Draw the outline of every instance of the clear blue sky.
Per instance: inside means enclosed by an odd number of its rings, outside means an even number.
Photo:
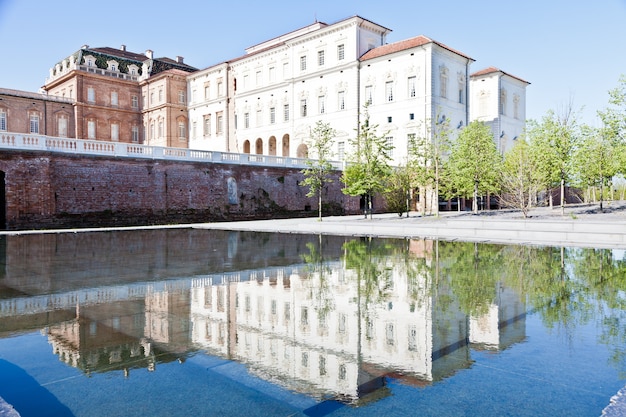
[[[184,56],[186,63],[201,69],[241,55],[247,47],[307,25],[317,20],[330,24],[357,14],[392,30],[387,39],[389,43],[424,34],[477,60],[471,66],[472,73],[492,65],[530,82],[527,92],[527,119],[539,119],[550,109],[560,111],[572,101],[585,123],[597,124],[596,111],[608,106],[608,90],[617,86],[620,75],[626,73],[626,0],[535,0],[517,1],[501,0],[447,1],[398,0],[377,1],[349,0],[289,1],[279,0],[163,2],[176,7],[161,6],[159,2],[139,2],[115,0],[99,1],[0,0],[0,38],[2,42],[0,65],[0,87],[36,92],[44,83],[50,67],[86,44],[95,47],[126,45],[129,51],[142,53],[151,48],[158,57]]]

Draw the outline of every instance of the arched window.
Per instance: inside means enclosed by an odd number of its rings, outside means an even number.
[[[261,138],[258,138],[255,143],[255,153],[261,155],[263,154],[263,142]]]
[[[251,153],[250,152],[250,142],[249,140],[245,140],[243,146],[243,152],[247,154]]]
[[[276,155],[276,138],[273,136],[271,136],[269,140],[269,155]]]
[[[297,151],[297,157],[300,158],[308,158],[308,148],[306,144],[302,144],[298,146]]]

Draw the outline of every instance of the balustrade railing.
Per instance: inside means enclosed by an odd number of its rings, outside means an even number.
[[[307,158],[294,158],[269,155],[246,154],[181,148],[173,148],[152,146],[137,144],[53,137],[49,136],[4,132],[0,132],[0,149],[25,150],[30,151],[34,150],[85,155],[125,157],[187,161],[193,161],[245,165],[258,165],[278,167],[299,168],[307,167]],[[332,164],[334,168],[339,170],[343,169],[343,163],[335,160]]]

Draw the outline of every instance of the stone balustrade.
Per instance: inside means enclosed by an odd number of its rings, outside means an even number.
[[[247,154],[180,148],[173,148],[143,145],[139,144],[65,138],[18,133],[2,132],[0,136],[0,149],[7,149],[27,151],[41,151],[67,153],[82,155],[109,156],[138,158],[204,162],[293,168],[307,168],[306,158],[295,158],[270,155]],[[334,168],[339,170],[343,169],[343,162],[335,160],[332,164]]]

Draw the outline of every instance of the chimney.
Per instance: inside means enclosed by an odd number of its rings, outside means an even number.
[[[126,51],[126,45],[122,44],[120,47],[121,52],[122,51]]]
[[[147,50],[146,50],[145,54],[147,58],[152,59],[153,59],[153,51],[149,49]]]
[[[176,62],[182,64],[184,60],[184,57],[180,56],[177,56],[176,58]]]

